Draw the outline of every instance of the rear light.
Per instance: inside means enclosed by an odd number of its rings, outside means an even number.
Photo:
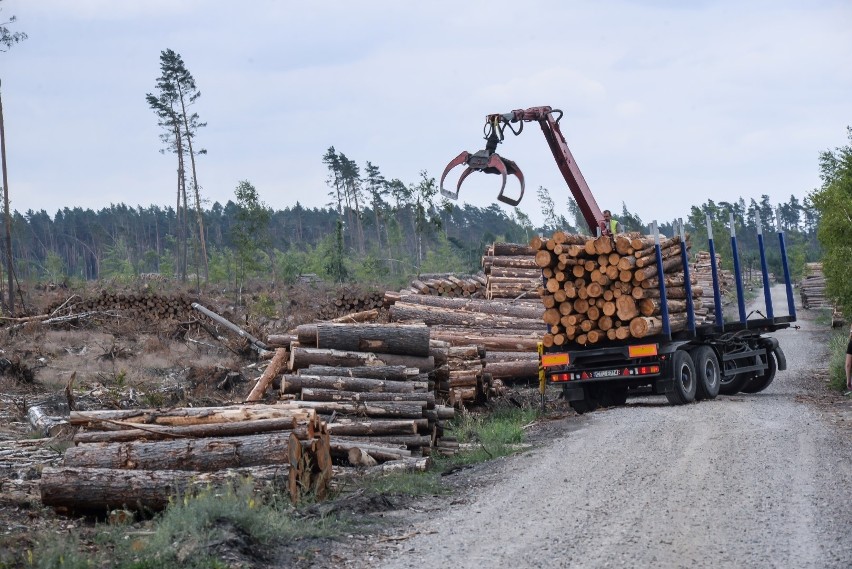
[[[550,376],[551,383],[552,382],[564,382],[569,381],[572,379],[570,374],[564,373],[560,373],[562,374],[554,374]]]

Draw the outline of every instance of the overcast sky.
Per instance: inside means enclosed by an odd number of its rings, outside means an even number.
[[[565,111],[560,127],[600,207],[620,211],[622,202],[646,222],[687,216],[691,204],[771,195],[773,203],[801,198],[818,185],[818,153],[846,143],[846,126],[852,123],[852,0],[693,1],[664,0],[407,2],[403,1],[141,0],[1,0],[0,22],[17,15],[13,30],[27,32],[29,39],[0,55],[10,191],[13,209],[54,212],[63,207],[103,208],[111,203],[174,205],[175,159],[161,154],[157,119],[144,100],[154,90],[161,51],[170,47],[181,55],[203,94],[195,108],[207,125],[196,139],[210,153],[199,160],[199,180],[205,201],[226,203],[240,180],[253,182],[265,202],[277,210],[297,203],[319,208],[328,202],[323,153],[332,145],[362,166],[369,160],[387,177],[414,184],[421,169],[438,178],[447,162],[463,150],[481,149],[484,115],[545,104]],[[564,211],[568,190],[536,125],[508,138],[497,151],[524,169],[528,188],[520,209],[540,220],[535,190],[544,185]],[[499,177],[480,174],[467,179],[460,198],[479,207],[495,202]]]

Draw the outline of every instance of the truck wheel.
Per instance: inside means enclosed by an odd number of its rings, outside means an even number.
[[[572,401],[569,403],[571,407],[576,413],[581,414],[588,412],[594,411],[598,406],[597,400],[587,398],[585,399],[576,401]]]
[[[569,402],[572,409],[579,414],[582,414],[593,411],[599,407],[599,395],[598,390],[594,389],[590,386],[586,386],[583,390],[584,395],[584,399]]]
[[[710,399],[716,398],[719,392],[720,386],[720,372],[718,360],[713,349],[708,346],[699,346],[692,354],[697,376],[696,397],[697,400]]]
[[[732,373],[736,368],[735,362],[727,362],[725,365],[728,376],[724,375],[720,376],[720,384],[719,393],[726,395],[734,395],[740,391],[750,377],[748,373]]]
[[[666,393],[667,401],[673,405],[681,405],[694,401],[696,395],[697,381],[695,366],[688,352],[682,350],[678,350],[672,354],[672,372],[674,381],[673,390]]]
[[[761,359],[766,362],[768,366],[764,373],[751,379],[742,387],[741,391],[745,393],[757,393],[766,389],[773,382],[777,369],[777,365],[776,358],[773,352],[767,352],[765,356],[761,356]]]

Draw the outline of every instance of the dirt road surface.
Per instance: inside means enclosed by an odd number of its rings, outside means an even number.
[[[773,384],[761,394],[744,394],[677,407],[667,405],[663,396],[630,399],[627,406],[564,419],[548,444],[500,462],[470,499],[407,529],[416,536],[385,550],[380,568],[473,567],[508,567],[795,567],[852,568],[852,432],[828,406],[820,404],[818,392],[825,394],[825,371],[815,373],[814,368],[825,368],[827,331],[800,312],[800,330],[782,330],[776,334],[787,356],[788,370],[779,372]],[[775,287],[776,315],[788,314],[782,288]]]

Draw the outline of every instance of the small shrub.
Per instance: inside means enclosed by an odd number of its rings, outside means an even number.
[[[272,297],[265,293],[258,295],[255,301],[250,305],[250,314],[256,317],[259,316],[271,319],[273,319],[277,317],[276,303]]]
[[[836,331],[832,336],[829,342],[829,384],[831,388],[841,391],[846,391],[846,386],[845,365],[846,349],[848,341],[848,333]]]

